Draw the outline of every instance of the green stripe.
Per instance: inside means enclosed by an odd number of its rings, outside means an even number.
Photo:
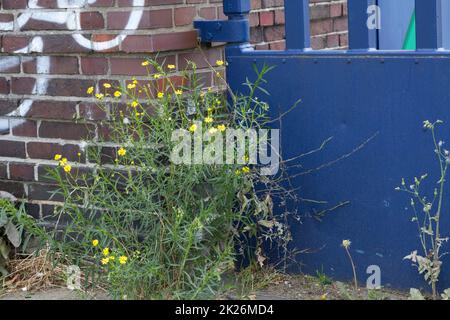
[[[404,42],[403,46],[403,50],[416,50],[416,27],[415,12],[413,12],[406,36]]]

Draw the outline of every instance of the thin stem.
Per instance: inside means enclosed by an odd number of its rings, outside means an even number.
[[[351,263],[353,273],[354,281],[355,290],[359,289],[358,288],[357,278],[355,265],[351,255],[348,248],[346,247],[344,247],[346,251],[348,256]]]

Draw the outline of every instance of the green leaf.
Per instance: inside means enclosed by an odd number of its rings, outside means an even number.
[[[5,212],[1,211],[0,212],[0,228],[4,227],[8,222],[8,218]]]
[[[259,223],[259,224],[267,228],[273,228],[275,224],[275,222],[274,221],[262,220],[261,220],[257,222]]]
[[[0,258],[5,259],[3,260],[8,260],[9,256],[10,249],[6,242],[1,238],[0,239]]]
[[[5,228],[5,232],[8,238],[8,239],[14,247],[18,248],[20,246],[21,242],[21,233],[13,223],[9,221]]]

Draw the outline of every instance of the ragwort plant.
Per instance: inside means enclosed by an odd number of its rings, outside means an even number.
[[[96,277],[99,285],[106,286],[112,297],[119,299],[185,299],[214,298],[221,292],[223,275],[234,270],[238,253],[246,250],[242,239],[257,238],[257,247],[252,249],[262,266],[264,259],[262,245],[264,241],[284,243],[290,240],[288,226],[272,216],[272,198],[268,190],[275,190],[272,179],[261,176],[257,166],[248,164],[248,156],[239,164],[210,164],[176,165],[169,160],[175,144],[171,134],[179,128],[193,134],[198,130],[211,133],[224,133],[230,127],[245,129],[266,127],[268,105],[256,97],[266,73],[271,70],[267,66],[258,71],[255,83],[248,82],[249,95],[235,95],[228,101],[221,90],[203,89],[202,77],[191,61],[186,69],[178,74],[174,65],[165,65],[150,59],[142,63],[142,68],[147,68],[150,79],[145,81],[133,79],[124,86],[116,88],[107,83],[100,88],[89,87],[87,92],[95,97],[99,106],[109,114],[108,139],[89,141],[88,156],[91,166],[69,162],[64,155],[55,155],[56,167],[50,171],[50,176],[59,185],[58,193],[64,197],[64,201],[51,218],[51,223],[40,221],[29,228],[29,232],[39,236],[43,242],[48,243],[52,251],[62,254],[66,263],[80,265],[85,277]],[[217,67],[225,63],[217,60],[217,66],[212,68],[217,81],[223,81]]]

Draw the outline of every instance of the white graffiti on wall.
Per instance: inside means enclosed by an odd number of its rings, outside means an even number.
[[[70,11],[33,11],[20,14],[17,18],[17,27],[19,31],[31,20],[35,20],[60,24],[64,24],[68,30],[81,30],[80,23],[80,11],[75,9],[82,9],[87,5],[93,4],[98,0],[57,0],[57,6],[61,9],[74,9]],[[129,30],[136,30],[140,23],[143,13],[143,9],[138,9],[131,12],[125,27],[121,32],[112,39],[107,41],[94,41],[87,38],[84,34],[74,33],[72,36],[76,43],[87,49],[95,51],[104,51],[119,46],[125,39],[129,35],[124,31]],[[16,54],[41,53],[44,51],[44,43],[42,37],[36,35],[27,46],[15,51]],[[39,56],[36,58],[37,74],[49,74],[51,65],[51,57],[47,56]],[[25,117],[31,108],[33,101],[29,99],[25,99],[17,109],[4,116],[14,116]],[[44,77],[38,77],[32,91],[33,94],[42,95],[46,94],[48,86],[48,78]],[[8,69],[20,63],[20,59],[16,57],[4,57],[0,59],[0,72]],[[9,131],[10,126],[9,119],[0,119],[0,132]],[[0,24],[0,30],[9,31],[14,30],[14,22],[4,22]],[[28,7],[32,9],[45,9],[38,5],[39,0],[29,0]],[[143,7],[146,0],[133,0],[132,7]],[[24,120],[20,121],[15,120],[12,126],[15,127],[21,125]]]

